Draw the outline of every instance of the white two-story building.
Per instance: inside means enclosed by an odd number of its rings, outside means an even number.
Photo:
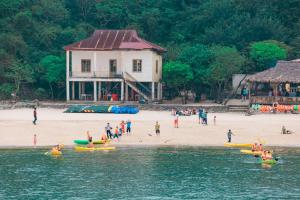
[[[149,100],[162,100],[162,86],[161,82],[162,74],[162,55],[165,51],[165,49],[140,38],[135,30],[96,30],[91,37],[64,47],[66,51],[66,95],[67,101],[74,100],[84,100],[103,101],[107,100],[124,101],[136,101],[142,98]]]

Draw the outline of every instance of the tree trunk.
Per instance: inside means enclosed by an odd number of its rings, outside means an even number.
[[[51,93],[51,99],[54,100],[54,95],[53,88],[50,82],[48,82],[49,84],[50,89]]]

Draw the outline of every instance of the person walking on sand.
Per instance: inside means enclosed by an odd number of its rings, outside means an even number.
[[[214,116],[213,123],[215,126],[216,124],[216,116]]]
[[[33,124],[36,125],[37,117],[37,111],[35,106],[33,112],[34,121],[33,119]]]
[[[179,121],[178,123],[179,119],[179,115],[177,113],[174,118],[174,126],[175,128],[179,128]]]
[[[231,139],[232,135],[234,135],[231,130],[230,128],[227,134],[228,142],[229,143],[231,143]]]
[[[111,132],[112,128],[108,122],[107,125],[105,128],[107,136],[107,138],[112,139],[112,133]]]
[[[159,121],[156,121],[155,128],[155,132],[158,137],[160,134],[160,126],[158,122]]]
[[[127,125],[126,130],[127,136],[130,132],[131,134],[131,121],[128,119],[126,122],[126,127]]]
[[[203,120],[203,124],[206,125],[208,125],[207,120],[207,112],[203,112],[202,116]]]

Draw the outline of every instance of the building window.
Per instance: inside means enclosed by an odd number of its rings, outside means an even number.
[[[81,72],[91,72],[91,60],[82,59],[81,62]]]
[[[110,72],[115,73],[116,73],[117,69],[117,60],[113,59],[112,58],[109,62]]]
[[[138,59],[134,59],[133,62],[133,72],[142,72],[142,60]]]
[[[158,60],[156,60],[156,66],[155,71],[156,69],[156,74],[158,74]]]

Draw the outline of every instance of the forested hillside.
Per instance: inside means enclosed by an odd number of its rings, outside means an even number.
[[[294,0],[0,0],[0,25],[1,29],[0,38],[0,99],[11,98],[11,93],[16,93],[20,99],[64,99],[65,93],[65,54],[63,46],[87,37],[96,29],[136,29],[141,37],[165,47],[168,51],[164,56],[164,73],[163,80],[168,91],[167,96],[176,96],[180,90],[191,89],[196,92],[198,98],[202,92],[213,98],[219,98],[225,89],[229,87],[231,75],[235,73],[251,73],[263,70],[274,65],[278,59],[290,59],[297,58],[300,54],[300,0]]]

